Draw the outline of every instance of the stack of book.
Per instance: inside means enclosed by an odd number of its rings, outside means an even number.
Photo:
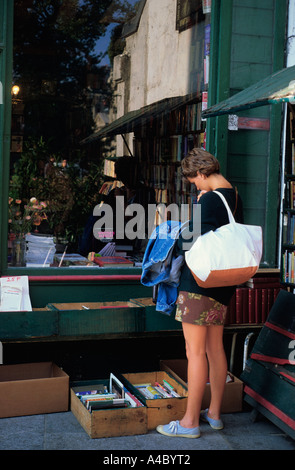
[[[282,278],[283,282],[288,283],[295,283],[295,272],[294,268],[295,262],[294,263],[295,257],[295,252],[293,251],[285,250],[282,257]]]
[[[172,385],[165,380],[164,379],[162,384],[155,382],[154,384],[150,383],[139,384],[135,384],[135,386],[142,395],[147,399],[158,399],[167,398],[180,397],[180,396],[175,390]]]
[[[281,288],[280,280],[278,276],[268,277],[255,277],[248,281],[245,285],[237,287],[228,309],[227,324],[259,324],[264,323],[272,307]]]
[[[109,385],[98,384],[81,387],[78,387],[78,390],[75,390],[75,394],[90,413],[96,410],[120,408],[135,408],[145,406],[128,390],[127,390],[117,377],[111,373],[110,378]]]
[[[55,244],[53,240],[53,236],[37,235],[32,234],[28,233],[25,238],[27,246],[26,255],[26,267],[45,266],[50,266],[53,262],[54,255],[56,251]]]
[[[63,254],[59,254],[59,253],[54,255],[54,262],[56,266],[61,267],[88,267],[95,266],[95,264],[86,258],[81,255],[77,253],[70,253],[68,254],[64,252]]]

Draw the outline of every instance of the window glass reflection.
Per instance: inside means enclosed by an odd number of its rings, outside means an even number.
[[[124,21],[134,14],[134,1],[86,0],[14,0],[14,47],[13,70],[9,206],[8,265],[21,266],[27,264],[21,255],[23,241],[29,232],[31,247],[38,238],[38,247],[34,247],[36,256],[31,257],[30,266],[59,265],[53,255],[64,252],[77,253],[80,238],[88,218],[99,199],[99,190],[103,182],[103,162],[104,144],[96,142],[94,146],[81,147],[80,142],[90,134],[106,124],[113,93],[109,81],[111,63],[114,55],[122,52],[125,43],[120,38],[120,31]],[[37,256],[38,251],[43,255]]]

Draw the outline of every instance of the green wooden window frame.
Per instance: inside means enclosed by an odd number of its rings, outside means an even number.
[[[0,182],[1,186],[0,197],[0,274],[16,274],[20,272],[24,274],[31,271],[24,268],[7,268],[8,196],[10,144],[11,104],[12,62],[13,36],[13,2],[9,0],[1,0],[0,5],[0,79],[3,97],[3,102],[0,106]],[[233,12],[233,4],[238,5],[241,0],[212,0],[211,21],[211,40],[209,90],[209,106],[225,99],[229,96],[230,71]],[[277,202],[279,191],[279,168],[281,117],[281,110],[277,107],[272,107],[270,115],[269,159],[268,159],[266,195],[264,237],[264,259],[267,266],[271,267],[276,265],[277,257],[277,235],[273,225],[278,225],[278,217]],[[227,116],[207,119],[207,149],[219,158],[222,168],[227,168],[228,143]],[[284,66],[284,52],[285,30],[287,0],[274,1],[274,13],[273,70],[278,70]],[[45,270],[52,272],[55,268],[41,268],[40,270],[34,269],[34,275]],[[69,272],[59,268],[58,273]],[[255,0],[247,0],[251,3]]]
[[[2,85],[2,89],[3,99],[0,105],[0,184],[1,188],[0,195],[0,244],[1,248],[0,253],[0,273],[4,274],[7,268],[7,244],[8,222],[8,196],[9,174],[10,142],[11,112],[11,94],[12,72],[13,31],[13,1],[9,0],[2,0],[0,3],[0,81]]]
[[[253,0],[244,1],[240,0],[212,0],[211,23],[210,75],[209,80],[209,106],[227,99],[231,93],[231,75],[233,36],[232,32],[235,19],[234,14],[239,8],[243,8],[245,4],[249,7],[269,8],[270,4],[266,4],[264,0],[258,4]],[[270,129],[268,139],[268,147],[266,177],[262,192],[265,199],[263,228],[264,234],[264,242],[263,267],[277,267],[277,253],[279,248],[277,244],[277,229],[279,222],[279,175],[281,144],[280,140],[281,134],[282,110],[281,106],[271,106],[269,112]],[[230,177],[231,165],[229,158],[230,145],[232,141],[228,129],[228,115],[207,119],[207,139],[208,145],[207,150],[216,155],[220,161],[223,173]],[[267,75],[284,67],[285,32],[287,4],[286,0],[273,2],[273,19],[274,23],[272,41],[272,70]],[[250,195],[242,195],[245,206],[250,205]],[[249,220],[244,222],[261,224],[261,220]],[[244,183],[249,188],[250,183],[246,177]],[[260,23],[260,33],[263,34],[263,23]]]

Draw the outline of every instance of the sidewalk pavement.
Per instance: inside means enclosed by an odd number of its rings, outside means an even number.
[[[120,451],[134,451],[129,454],[144,451],[150,451],[154,454],[170,451],[169,455],[199,451],[226,450],[278,450],[295,450],[295,441],[260,414],[259,419],[253,422],[250,411],[221,415],[225,428],[220,431],[215,431],[206,423],[201,423],[201,438],[193,439],[163,436],[154,430],[142,435],[94,439],[88,436],[73,414],[69,412],[19,417],[5,418],[0,419],[0,450],[10,450],[57,451],[63,450],[72,451],[99,451],[100,460],[108,455],[120,455]]]

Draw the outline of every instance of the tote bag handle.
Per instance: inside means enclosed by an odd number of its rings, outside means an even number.
[[[235,224],[236,222],[227,202],[225,198],[220,192],[215,190],[213,192],[219,195],[224,204],[226,208],[228,213],[229,223],[231,223]]]

